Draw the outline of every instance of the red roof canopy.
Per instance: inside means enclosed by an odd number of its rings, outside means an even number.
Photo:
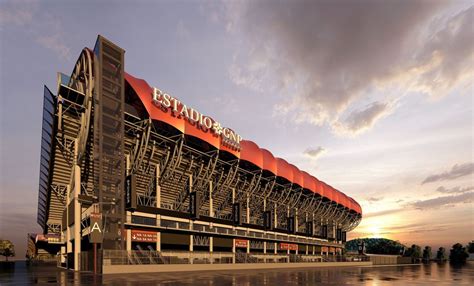
[[[257,144],[251,141],[245,140],[240,141],[240,149],[231,148],[227,144],[223,144],[222,138],[204,127],[192,122],[185,118],[180,118],[172,114],[171,110],[161,108],[153,103],[152,96],[153,89],[142,79],[136,78],[125,72],[125,79],[136,93],[143,104],[150,118],[168,124],[186,135],[195,137],[219,149],[230,153],[242,160],[249,162],[262,169],[268,171],[293,183],[336,202],[361,214],[362,210],[360,206],[356,201],[328,185],[320,181],[306,172],[300,170],[295,166],[280,158],[275,158],[271,152],[265,149],[259,148]]]

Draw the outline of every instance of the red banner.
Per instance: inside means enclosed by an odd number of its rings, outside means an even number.
[[[248,240],[239,239],[235,239],[235,247],[240,248],[246,248],[248,245]]]
[[[298,245],[297,244],[281,243],[280,244],[280,250],[296,250],[298,249]]]
[[[141,242],[156,242],[157,240],[157,233],[155,232],[149,231],[135,230],[131,230],[131,235],[132,241]]]

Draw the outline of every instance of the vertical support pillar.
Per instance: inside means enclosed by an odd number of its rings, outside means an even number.
[[[132,247],[132,242],[131,229],[126,229],[126,249],[127,251],[131,251]]]
[[[79,195],[81,191],[81,175],[80,162],[78,162],[78,140],[76,137],[75,141],[74,164],[74,271],[80,271],[80,257],[79,257],[81,250],[81,240],[82,236],[81,231],[81,206],[79,202]]]
[[[275,201],[274,206],[274,213],[273,211],[274,215],[274,228],[277,228],[277,221],[278,223],[277,216],[277,204]]]
[[[299,232],[298,231],[298,224],[299,226],[298,217],[298,210],[299,209],[295,208],[295,220],[294,218],[295,222],[295,233]]]
[[[160,177],[160,164],[158,163],[156,164],[155,173],[155,182],[156,202],[156,206],[157,208],[161,208],[161,186],[159,185]]]
[[[209,184],[209,213],[210,217],[214,217],[213,199],[213,183],[210,179]]]
[[[267,242],[265,240],[263,243],[263,253],[265,254],[267,253],[266,249],[267,251],[266,246]]]
[[[157,251],[161,251],[161,232],[158,231],[157,233],[156,248]],[[161,215],[156,215],[156,224],[159,228],[161,225]]]
[[[277,246],[279,245],[275,242],[274,243],[274,254],[277,254],[278,250]]]
[[[236,251],[235,243],[235,239],[236,238],[232,239],[232,254],[233,252],[232,263],[234,264],[236,263],[235,259]]]
[[[249,224],[250,222],[250,216],[249,201],[250,200],[248,192],[247,191],[246,202],[246,223]]]
[[[65,253],[62,255],[65,255],[65,261],[67,269],[71,268],[71,265],[68,265],[68,259],[67,255],[72,252],[71,234],[71,230],[69,224],[69,213],[70,193],[71,187],[68,183],[66,190],[67,194],[66,195],[66,229],[65,236],[66,242]]]

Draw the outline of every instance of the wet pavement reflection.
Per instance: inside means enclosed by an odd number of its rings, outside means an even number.
[[[25,262],[16,262],[14,267],[0,269],[0,285],[60,284],[65,285],[138,285],[142,286],[151,285],[460,285],[474,285],[474,262],[458,266],[447,264],[438,264],[397,266],[325,268],[276,270],[186,272],[176,273],[94,275],[90,273],[79,273],[58,269],[53,265],[27,266]]]

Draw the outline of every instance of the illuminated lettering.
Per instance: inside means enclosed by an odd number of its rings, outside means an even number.
[[[169,108],[171,106],[171,102],[170,101],[171,97],[170,95],[165,93],[163,96],[162,104],[165,108]]]
[[[200,120],[200,116],[199,112],[192,108],[190,108],[190,114],[189,119],[194,122],[198,122]]]
[[[153,104],[166,110],[171,108],[173,115],[189,120],[191,122],[197,123],[202,127],[204,132],[211,132],[220,137],[221,137],[221,143],[226,146],[235,150],[240,150],[240,144],[242,137],[229,128],[222,127],[220,123],[211,119],[211,118],[200,113],[196,110],[183,104],[177,99],[155,87],[154,86],[152,93],[152,100]]]

